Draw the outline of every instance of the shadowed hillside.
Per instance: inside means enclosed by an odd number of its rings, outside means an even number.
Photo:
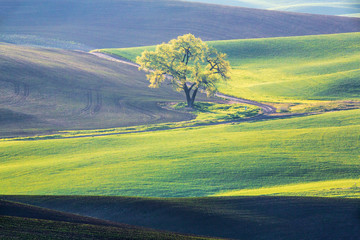
[[[142,0],[96,0],[92,1],[80,0],[51,1],[43,0],[23,0],[15,1],[7,0],[1,2],[0,15],[0,41],[5,41],[13,43],[31,43],[35,44],[88,50],[94,48],[125,47],[157,44],[190,32],[204,40],[216,40],[271,37],[334,33],[350,32],[359,31],[360,27],[360,19],[273,11],[185,2],[164,0],[157,1],[153,0],[148,1]]]
[[[46,209],[24,204],[0,200],[0,239],[86,239],[145,239],[209,239],[209,238],[175,234],[177,233],[164,232],[127,225],[103,220]]]
[[[148,123],[176,121],[190,119],[190,115],[166,110],[158,106],[157,102],[166,101],[183,100],[183,96],[167,86],[157,89],[148,89],[148,83],[144,74],[135,67],[104,60],[87,53],[54,49],[41,49],[16,46],[12,45],[0,44],[0,67],[1,71],[0,82],[0,136],[14,136],[31,134],[40,132],[75,129],[110,128],[108,127],[138,125]]]
[[[1,196],[2,198],[84,215],[92,216],[113,221],[121,222],[165,230],[218,237],[224,237],[238,239],[312,239],[356,239],[360,234],[360,199],[303,198],[287,197],[251,197],[195,198],[184,198],[176,199],[108,197],[50,196]]]

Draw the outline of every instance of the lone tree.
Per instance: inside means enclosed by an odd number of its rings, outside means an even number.
[[[223,80],[229,79],[229,74],[230,66],[229,62],[225,60],[226,54],[220,53],[215,49],[209,46],[199,38],[195,38],[193,34],[187,34],[157,46],[155,51],[149,51],[145,50],[140,57],[137,57],[136,62],[140,65],[139,70],[143,70],[147,72],[147,77],[150,82],[149,88],[155,88],[159,87],[167,77],[173,87],[178,91],[184,91],[185,93],[188,107],[193,107],[196,96],[199,89],[206,92],[209,97],[217,91],[216,82]]]

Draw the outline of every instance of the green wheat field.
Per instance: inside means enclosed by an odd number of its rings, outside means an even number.
[[[220,1],[199,1],[208,3],[170,1],[118,0],[85,2],[68,1],[44,4],[41,0],[21,1],[15,3],[6,2],[0,16],[5,19],[0,39],[0,239],[224,239],[355,239],[359,236],[360,158],[360,19],[334,15],[358,16],[358,5],[351,1],[347,5],[352,11],[347,14],[339,2],[321,1],[321,5],[307,1],[304,6],[287,1],[267,3],[263,10],[247,8],[262,5],[259,0],[242,7],[228,0],[229,6],[211,5]],[[158,45],[184,33],[193,32],[210,46],[225,54],[231,66],[230,79],[217,83],[218,93],[273,106],[277,110],[269,115],[259,106],[199,93],[193,109],[186,107],[184,95],[165,83],[158,89],[149,88],[145,74],[132,65],[102,58],[94,54],[101,53],[119,60],[134,63],[144,50],[152,51]],[[329,14],[333,11],[340,14],[316,15],[312,12]],[[58,9],[58,14],[53,15],[49,9]],[[295,12],[277,12],[290,9]]]

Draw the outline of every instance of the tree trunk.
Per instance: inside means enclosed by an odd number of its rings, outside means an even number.
[[[184,84],[183,88],[186,96],[187,104],[188,107],[193,108],[196,96],[198,89],[198,88],[195,89],[191,95],[191,89],[188,88],[186,84]]]
[[[188,107],[191,107],[192,108],[191,102],[190,89],[187,87],[186,82],[183,86],[183,87],[186,97]]]
[[[195,100],[198,89],[197,87],[193,92],[191,100],[191,107],[195,106],[194,105]]]

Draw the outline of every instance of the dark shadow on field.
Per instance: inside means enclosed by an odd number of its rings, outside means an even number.
[[[62,212],[44,208],[8,201],[0,200],[0,239],[89,239],[124,239],[131,240],[154,239],[185,239],[210,239],[203,237],[179,234],[123,224],[109,221]]]
[[[82,215],[90,216],[117,222],[178,232],[237,239],[347,239],[357,239],[360,235],[360,220],[359,215],[360,203],[359,199],[297,197],[222,197],[200,198],[167,198],[105,197],[71,196],[2,196],[3,199],[31,204],[39,206]]]

